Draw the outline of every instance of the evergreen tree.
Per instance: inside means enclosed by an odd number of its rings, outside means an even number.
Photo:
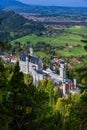
[[[5,86],[6,88],[6,82],[5,69],[3,64],[0,60],[0,89],[4,88]]]
[[[26,126],[27,120],[28,120],[30,115],[31,115],[32,109],[33,99],[31,95],[30,94],[29,88],[27,87],[31,87],[24,84],[24,76],[22,72],[20,72],[19,63],[17,63],[15,67],[10,81],[9,82],[9,88],[8,88],[10,92],[10,95],[8,101],[7,106],[9,105],[8,111],[11,111],[7,113],[10,115],[7,115],[11,117],[10,128],[11,130],[11,126],[13,130],[16,130],[14,129],[19,130],[26,129],[27,125]],[[29,128],[29,124],[31,125],[29,121],[28,126]]]

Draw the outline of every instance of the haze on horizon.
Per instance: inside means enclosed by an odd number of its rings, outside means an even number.
[[[44,5],[49,6],[47,5],[52,6],[64,6],[77,7],[87,7],[87,0],[18,0],[24,3],[35,5]]]

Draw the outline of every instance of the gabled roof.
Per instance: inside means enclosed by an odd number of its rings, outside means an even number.
[[[28,57],[28,55],[24,53],[20,55],[19,59],[22,61],[26,61],[26,57]]]
[[[60,61],[60,64],[65,64],[65,62],[64,61]]]
[[[13,58],[10,59],[16,61],[19,59],[17,57],[13,57]]]
[[[20,60],[22,61],[26,61],[26,58],[28,58],[28,61],[32,63],[37,64],[42,63],[42,60],[40,58],[30,55],[28,55],[24,53],[22,55],[21,53]]]
[[[72,81],[72,80],[67,78],[66,80],[65,78],[65,82],[69,82],[68,83]]]

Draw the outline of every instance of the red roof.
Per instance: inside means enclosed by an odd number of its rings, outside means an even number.
[[[76,63],[81,64],[81,63],[77,58],[73,58],[72,61]]]
[[[11,60],[18,61],[18,58],[17,57],[13,57],[12,59],[11,57]]]

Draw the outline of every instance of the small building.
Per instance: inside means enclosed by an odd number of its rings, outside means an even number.
[[[72,61],[75,63],[81,64],[81,63],[77,58],[73,58]]]
[[[18,60],[18,58],[16,57],[12,57],[11,59],[11,63],[16,64],[16,63]]]

